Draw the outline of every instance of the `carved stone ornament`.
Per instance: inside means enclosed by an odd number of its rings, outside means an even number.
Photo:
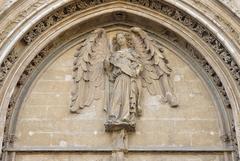
[[[195,19],[183,11],[179,10],[159,1],[149,0],[144,1],[140,0],[127,0],[129,2],[141,5],[160,12],[181,23],[193,31],[203,40],[216,52],[226,65],[239,86],[240,84],[240,72],[239,67],[229,52],[213,34],[203,25]],[[40,34],[61,20],[75,12],[108,1],[108,0],[99,1],[87,0],[85,1],[78,1],[63,8],[57,10],[52,14],[41,21],[31,30],[24,36],[23,40],[28,44],[35,40]],[[116,80],[110,80],[112,74],[113,76],[113,67],[105,68],[102,66],[101,68],[103,72],[104,80],[104,85],[94,86],[94,90],[98,89],[99,87],[106,92],[105,98],[106,102],[104,108],[107,113],[106,130],[113,131],[115,129],[120,136],[116,138],[120,141],[126,139],[126,130],[117,130],[122,128],[130,131],[135,129],[135,118],[139,115],[136,111],[133,116],[133,124],[124,122],[124,124],[120,126],[108,122],[110,119],[110,110],[111,108],[110,103],[113,96],[112,87]],[[90,82],[92,74],[89,74],[91,70],[81,72],[86,74],[85,78],[89,76],[89,81],[82,81],[83,77],[79,79],[74,78],[75,85],[75,89],[72,96],[72,104],[71,108],[72,112],[80,112],[82,108],[90,106],[93,100],[99,97],[95,96],[88,106],[80,106],[80,102],[78,99],[79,95],[83,95],[79,91],[83,91],[81,85],[83,84],[85,88],[89,86],[94,82]],[[203,57],[197,57],[192,55],[195,60],[200,64],[217,86],[220,92],[226,100],[224,101],[226,106],[231,107],[227,94],[221,81],[211,66]],[[4,67],[0,72],[0,87],[11,68],[16,61],[18,57],[12,57],[10,53],[1,66]],[[29,65],[25,71],[18,84],[22,85],[27,81],[23,81],[32,74],[33,65]],[[122,149],[113,151],[111,160],[126,160],[123,155]],[[85,45],[88,42],[94,43],[101,42],[100,44],[108,46],[111,43],[99,41],[102,37],[99,31],[99,37],[95,39],[96,41],[85,40]],[[83,60],[82,55],[83,48],[87,48],[84,44],[75,56],[75,59],[79,62]],[[145,88],[150,89],[146,86],[143,86],[145,80],[141,75],[145,69],[142,68],[138,76],[142,85],[140,89]],[[117,53],[119,49],[112,50],[107,47],[109,54],[108,58]],[[133,48],[128,46],[127,54],[132,52],[138,54],[135,45]],[[80,71],[79,64],[75,64],[74,74],[78,75]],[[7,120],[11,116],[11,112],[15,106],[10,103]],[[3,40],[6,36],[8,31],[3,31],[3,33],[0,32],[0,40]],[[100,63],[113,66],[109,59]],[[8,142],[11,142],[11,134],[3,139]],[[95,53],[100,51],[98,47],[94,53],[93,49],[88,55],[95,55]],[[91,62],[83,62],[88,66],[87,69],[90,69]],[[236,136],[230,137],[237,145]],[[238,149],[236,144],[234,148],[236,151],[236,156],[238,156]],[[189,48],[186,46],[187,50],[196,49],[193,47]],[[130,35],[133,35],[132,30],[129,31]],[[160,76],[158,80],[162,80],[163,76]],[[90,37],[94,35],[98,35],[97,33],[93,33]],[[5,137],[6,135],[8,130],[5,129]],[[235,134],[235,126],[232,133]],[[42,59],[36,58],[37,62]],[[79,4],[76,9],[75,4]],[[27,11],[22,14],[25,16]],[[135,79],[133,76],[129,79]],[[146,41],[141,43],[146,44]],[[11,100],[16,99],[12,97]],[[163,54],[165,52],[159,52]],[[107,90],[106,87],[110,87]],[[136,97],[140,100],[140,97]],[[141,61],[139,64],[142,65]]]
[[[221,41],[217,39],[211,31],[205,26],[198,21],[193,17],[192,17],[185,12],[178,9],[160,1],[150,0],[127,0],[127,2],[147,7],[159,12],[170,17],[179,22],[194,32],[204,41],[216,52],[226,65],[231,73],[233,77],[236,81],[239,86],[240,84],[240,72],[239,67],[234,59],[231,55],[229,51],[222,45]],[[110,2],[116,0],[102,0],[104,1],[96,0],[87,0],[85,1],[79,1],[72,3],[65,7],[57,10],[55,13],[45,18],[40,22],[31,30],[23,37],[23,41],[27,44],[29,44],[35,40],[39,35],[58,22],[62,20],[77,11],[79,11],[87,8],[93,6],[104,3]]]
[[[160,96],[162,102],[168,102],[171,107],[175,107],[178,106],[177,99],[173,91],[170,78],[171,70],[168,66],[168,62],[164,55],[164,51],[161,47],[157,47],[147,33],[141,29],[133,26],[129,31],[128,35],[122,32],[117,33],[115,39],[111,45],[109,42],[105,30],[100,28],[95,30],[81,45],[75,55],[73,67],[74,90],[72,91],[72,95],[70,107],[70,111],[74,113],[80,113],[82,108],[89,107],[95,99],[100,99],[100,90],[104,90],[104,97],[105,103],[103,107],[107,114],[107,120],[105,124],[105,131],[118,131],[123,129],[127,131],[135,131],[136,117],[141,115],[142,111],[142,88],[146,88],[150,95],[156,95]]]
[[[3,82],[9,71],[12,67],[16,61],[18,57],[18,53],[14,50],[12,50],[12,51],[8,56],[3,62],[0,66],[1,67],[0,70],[0,87],[2,86]]]
[[[37,11],[39,7],[46,6],[52,1],[46,0],[39,0],[34,3],[34,4],[29,6],[29,7],[22,11],[18,13],[14,19],[11,20],[10,19],[8,24],[4,30],[0,31],[0,44],[2,43],[4,39],[6,39],[9,33],[11,33],[12,30],[25,18],[34,12],[36,12]],[[7,0],[5,1],[6,5],[10,5],[10,4],[15,2],[11,1],[7,1]],[[5,11],[2,9],[6,7],[7,6],[5,6],[1,6],[0,13]]]

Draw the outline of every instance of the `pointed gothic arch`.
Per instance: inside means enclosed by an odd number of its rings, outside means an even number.
[[[121,1],[105,2],[97,1],[94,3],[86,0],[86,3],[77,1],[69,3],[57,2],[50,5],[39,11],[38,16],[34,17],[25,22],[10,36],[3,42],[1,59],[3,63],[7,64],[7,61],[11,63],[7,70],[5,71],[2,79],[1,96],[1,119],[3,123],[1,127],[2,141],[5,145],[11,143],[11,127],[14,126],[15,120],[12,116],[15,112],[15,107],[19,106],[17,101],[22,88],[26,80],[34,73],[38,63],[40,64],[51,51],[60,46],[62,42],[57,42],[62,36],[73,32],[84,35],[95,28],[112,25],[118,25],[139,26],[156,36],[163,37],[169,36],[169,43],[178,48],[182,48],[181,40],[185,42],[190,48],[186,48],[189,59],[195,60],[208,76],[209,82],[213,87],[217,95],[215,99],[219,98],[221,106],[220,113],[223,122],[222,126],[227,127],[225,139],[229,139],[234,136],[236,131],[236,139],[230,143],[235,144],[239,142],[238,136],[239,124],[239,79],[237,74],[239,69],[238,48],[225,33],[220,33],[221,30],[214,25],[211,21],[201,15],[196,11],[188,13],[189,7],[181,3],[172,4],[164,2],[152,3],[155,1],[147,1],[144,4],[139,1],[134,1],[125,2]],[[231,119],[234,119],[234,123],[235,129],[230,129],[232,124]],[[74,35],[70,35],[69,40],[74,39]],[[234,154],[238,152],[238,148],[236,147]],[[190,53],[190,50],[196,51],[196,53]],[[228,116],[230,108],[232,113]],[[56,6],[54,10],[49,8]],[[230,132],[232,136],[228,136]]]

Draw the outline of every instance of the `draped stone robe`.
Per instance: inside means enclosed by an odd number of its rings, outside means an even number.
[[[138,71],[141,67],[141,65],[132,55],[134,51],[130,49],[123,49],[113,53],[113,54],[110,59],[110,64],[113,66],[111,74],[111,78],[113,82],[113,87],[111,91],[110,102],[110,108],[109,110],[110,118],[113,122],[118,123],[134,123],[135,121],[135,115],[141,111],[139,100],[140,100],[141,93],[140,89],[141,89],[140,81],[138,77],[139,76],[139,72]]]

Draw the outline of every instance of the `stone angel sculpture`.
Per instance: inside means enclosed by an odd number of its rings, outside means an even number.
[[[99,99],[99,90],[104,90],[105,110],[107,113],[107,120],[105,124],[106,131],[114,131],[124,129],[128,131],[135,131],[136,117],[141,115],[142,111],[142,107],[141,103],[142,97],[142,89],[146,88],[151,95],[161,95],[164,101],[169,103],[171,107],[176,107],[178,105],[176,97],[173,92],[171,85],[170,75],[171,71],[167,64],[167,60],[164,56],[164,50],[156,45],[146,32],[139,28],[134,27],[129,30],[128,39],[125,33],[121,32],[116,34],[115,41],[115,51],[108,40],[107,35],[104,29],[96,29],[81,45],[75,55],[73,74],[74,85],[75,87],[72,93],[70,111],[74,113],[80,113],[81,109],[90,106],[94,100]],[[131,48],[129,45],[129,41],[132,43]]]

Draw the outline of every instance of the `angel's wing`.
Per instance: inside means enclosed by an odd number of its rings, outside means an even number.
[[[132,38],[133,44],[135,48],[136,54],[139,60],[143,65],[143,70],[140,75],[142,77],[142,81],[143,87],[147,88],[148,92],[152,95],[158,95],[162,96],[162,101],[169,102],[171,106],[177,106],[176,98],[173,92],[169,78],[171,71],[172,71],[168,65],[168,62],[164,55],[164,53],[163,48],[156,45],[153,41],[147,34],[146,32],[139,28],[135,27],[133,27],[132,29],[131,27]]]
[[[104,89],[104,80],[105,82],[103,63],[104,59],[108,57],[110,53],[107,37],[105,30],[100,28],[92,32],[88,38],[84,40],[84,41],[79,48],[74,56],[73,69],[73,74],[74,88],[71,94],[72,96],[71,98],[70,111],[75,113],[79,113],[82,108],[90,106],[94,99],[99,99],[100,94],[98,90]]]

